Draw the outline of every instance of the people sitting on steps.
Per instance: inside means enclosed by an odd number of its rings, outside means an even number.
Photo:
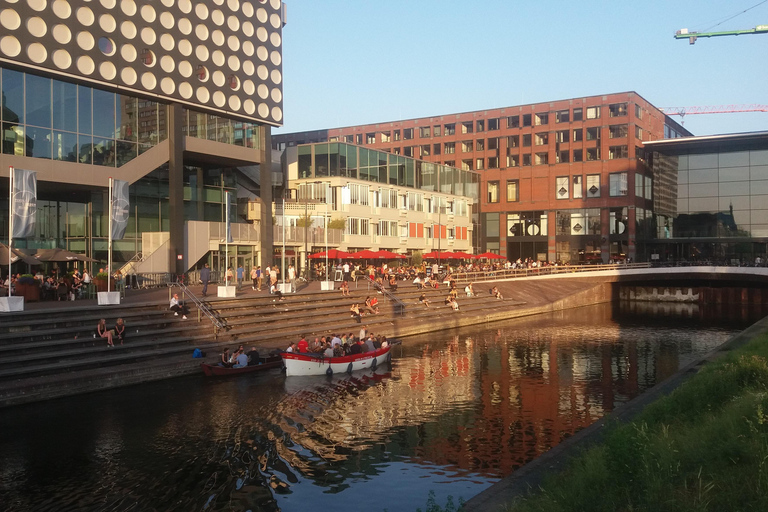
[[[184,303],[179,300],[178,293],[174,293],[171,299],[169,308],[174,312],[174,316],[179,316],[181,313],[183,321],[187,319],[188,309]]]
[[[106,319],[103,318],[98,321],[96,333],[99,338],[105,338],[107,341],[107,348],[114,348],[113,337],[113,331],[107,328],[106,323]]]

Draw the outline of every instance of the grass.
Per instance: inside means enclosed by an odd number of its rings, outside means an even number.
[[[506,508],[509,512],[624,511],[768,511],[768,335],[762,335],[720,360],[709,364],[670,395],[651,404],[632,423],[610,426],[602,444],[587,450],[575,458],[563,473],[550,477],[538,492],[518,500]]]

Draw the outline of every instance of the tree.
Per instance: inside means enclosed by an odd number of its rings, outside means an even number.
[[[414,251],[411,255],[412,265],[416,266],[420,266],[421,265],[423,260],[423,256],[421,251]]]
[[[309,216],[300,216],[296,223],[296,226],[301,228],[308,227],[306,228],[312,227],[313,223],[313,219]]]
[[[339,229],[344,230],[346,227],[346,219],[342,218],[336,218],[338,219],[333,219],[329,221],[328,226],[329,229]]]

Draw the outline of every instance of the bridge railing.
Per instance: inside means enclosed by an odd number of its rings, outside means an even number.
[[[450,277],[458,283],[480,282],[505,280],[546,275],[565,274],[579,273],[610,270],[633,269],[651,268],[651,263],[633,263],[627,264],[620,263],[616,264],[586,265],[557,265],[529,268],[507,269],[471,272],[453,273]]]

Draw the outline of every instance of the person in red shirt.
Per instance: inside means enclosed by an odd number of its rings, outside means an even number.
[[[302,337],[302,338],[298,343],[298,349],[300,353],[304,353],[308,352],[308,343],[305,338],[306,337]]]

